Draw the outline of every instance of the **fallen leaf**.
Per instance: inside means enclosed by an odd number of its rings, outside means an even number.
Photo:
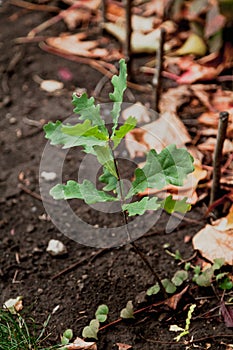
[[[201,37],[196,34],[192,33],[190,35],[182,46],[172,54],[177,55],[185,55],[192,54],[198,56],[204,56],[206,52],[207,48],[205,43]]]
[[[233,326],[233,308],[232,308],[228,306],[226,306],[224,301],[221,301],[220,307],[220,311],[223,317],[225,324],[228,328],[232,328]]]
[[[22,296],[18,296],[17,298],[12,298],[8,300],[3,304],[3,308],[9,310],[11,314],[15,314],[23,309],[22,298]]]
[[[97,346],[95,342],[86,342],[82,339],[77,337],[72,344],[69,344],[65,346],[66,349],[75,350],[97,350]]]
[[[160,36],[160,30],[156,29],[154,30],[145,34],[139,31],[133,31],[131,38],[131,49],[133,53],[153,53],[157,50],[159,46]],[[126,32],[125,27],[123,23],[111,23],[109,22],[104,24],[104,26],[105,30],[115,37],[123,44],[125,43],[126,37]]]
[[[176,310],[178,304],[182,297],[187,291],[189,287],[190,286],[186,286],[183,290],[180,291],[182,292],[177,293],[171,297],[166,300],[165,303],[168,307],[174,310]]]
[[[91,12],[81,8],[79,9],[74,9],[67,12],[63,19],[67,26],[69,30],[73,30],[76,28],[78,24],[85,23],[87,24],[90,21],[91,17]]]
[[[137,120],[137,124],[144,123],[149,123],[151,119],[150,116],[149,110],[144,106],[143,106],[141,102],[137,102],[128,108],[122,111],[122,117],[125,121],[126,120],[131,116],[135,117]]]
[[[205,142],[200,144],[197,146],[199,150],[203,152],[206,151],[214,152],[215,147],[216,143],[216,138],[209,137]],[[233,144],[230,140],[226,139],[225,140],[223,146],[223,154],[227,154],[228,153],[233,152]]]
[[[133,130],[128,134],[127,133],[125,141],[126,145],[132,159],[138,156],[143,156],[143,154],[151,149],[155,149],[159,153],[163,148],[172,143],[176,144],[178,148],[179,147],[184,147],[186,143],[191,142],[191,139],[184,125],[180,119],[173,113],[164,113],[155,121],[140,127]]]
[[[83,40],[87,37],[85,33],[80,33],[71,35],[62,33],[59,37],[53,37],[49,38],[46,40],[47,44],[53,47],[58,49],[62,52],[87,57],[104,57],[108,55],[108,50],[104,48],[98,48],[99,43],[98,40]]]
[[[224,258],[226,264],[233,265],[233,229],[226,230],[220,230],[220,229],[208,224],[194,236],[193,241],[193,245],[194,249],[199,250],[202,256],[212,262],[218,258]]]
[[[133,348],[132,347],[132,346],[127,344],[121,343],[116,343],[117,347],[118,345],[118,350],[125,350]]]
[[[170,0],[157,1],[159,0],[151,0],[147,2],[146,1],[145,7],[143,12],[144,16],[148,16],[156,14],[158,17],[162,18],[167,5],[168,5],[169,1]]]
[[[223,28],[226,22],[226,18],[221,14],[220,15],[219,8],[217,2],[216,2],[214,6],[211,6],[206,16],[206,24],[204,30],[205,37],[208,38],[219,31]]]

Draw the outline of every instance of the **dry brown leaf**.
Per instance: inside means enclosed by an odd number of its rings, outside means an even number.
[[[164,13],[164,11],[166,7],[169,2],[169,0],[157,1],[159,0],[151,0],[147,2],[145,6],[144,13],[143,11],[144,16],[148,16],[156,14],[158,17],[162,18]]]
[[[176,310],[178,304],[182,297],[186,292],[188,290],[189,286],[187,286],[182,290],[180,290],[182,291],[174,295],[168,299],[166,300],[164,304],[165,304],[170,308],[174,310]]]
[[[62,1],[70,5],[77,4],[77,6],[80,5],[80,7],[84,7],[89,9],[93,11],[98,9],[101,3],[101,0],[64,0]]]
[[[232,265],[233,263],[233,229],[228,230],[224,231],[219,230],[215,227],[208,224],[194,236],[193,241],[193,245],[194,249],[199,250],[203,257],[204,257],[212,262],[218,258],[224,258],[227,264]]]
[[[73,350],[97,350],[97,346],[95,342],[86,342],[82,339],[78,337],[77,337],[72,344],[69,344],[65,346],[66,349]]]
[[[96,40],[89,41],[87,40],[83,40],[87,37],[85,33],[80,33],[72,35],[64,34],[64,33],[57,37],[53,37],[49,38],[46,40],[47,44],[58,49],[62,52],[73,54],[86,57],[104,57],[108,55],[108,53],[107,49],[102,48],[98,48],[99,42]]]
[[[192,95],[192,91],[185,86],[177,86],[179,87],[169,89],[161,95],[160,101],[159,104],[159,108],[161,113],[176,113],[179,108],[185,103],[189,102]]]
[[[148,33],[144,33],[139,31],[133,31],[131,39],[131,49],[133,53],[153,53],[158,49],[159,45],[160,35],[160,31],[157,29],[154,30]],[[106,30],[112,35],[118,39],[122,44],[124,44],[126,39],[126,32],[125,27],[123,23],[114,23],[108,22],[103,25]]]
[[[133,348],[132,347],[132,346],[127,344],[121,343],[116,343],[117,347],[118,345],[118,350],[125,350]]]
[[[197,146],[199,150],[203,152],[206,151],[214,152],[215,147],[216,143],[216,138],[209,137],[204,143],[200,144]],[[230,140],[226,139],[224,142],[223,149],[223,154],[227,154],[228,153],[233,152],[233,144]]]
[[[150,114],[148,109],[144,106],[143,106],[141,102],[137,102],[128,108],[122,111],[122,117],[125,121],[128,117],[132,116],[136,118],[137,120],[137,124],[144,123],[149,123],[151,119],[150,118]]]
[[[83,9],[73,9],[72,11],[70,10],[66,15],[63,19],[66,24],[67,25],[69,30],[74,30],[78,24],[83,23],[88,23],[90,20],[91,16],[91,12]]]
[[[126,136],[126,146],[132,159],[138,156],[143,156],[143,154],[151,149],[155,149],[159,153],[163,148],[172,143],[176,144],[177,147],[184,147],[186,143],[191,142],[190,136],[181,120],[173,113],[164,113],[155,121],[133,130],[128,134]]]

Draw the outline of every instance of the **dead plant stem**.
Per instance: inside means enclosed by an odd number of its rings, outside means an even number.
[[[210,201],[209,205],[213,205],[212,204],[217,198],[219,190],[220,185],[221,173],[221,165],[223,146],[226,137],[227,125],[228,125],[229,113],[225,111],[220,113],[219,118],[218,132],[216,144],[214,153],[213,170],[213,181],[210,194]]]

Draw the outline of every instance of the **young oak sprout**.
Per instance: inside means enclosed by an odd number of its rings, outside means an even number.
[[[64,124],[60,121],[53,123],[51,122],[44,126],[46,138],[50,140],[52,145],[62,145],[64,149],[79,146],[87,153],[90,153],[95,156],[102,167],[102,174],[98,179],[104,186],[102,190],[98,190],[93,182],[87,179],[80,183],[70,179],[66,184],[58,184],[50,190],[50,194],[57,200],[64,200],[76,198],[81,199],[88,204],[119,201],[121,204],[122,212],[127,212],[129,216],[142,215],[148,210],[155,211],[159,209],[163,209],[170,213],[177,211],[184,213],[190,209],[190,204],[186,203],[186,199],[179,201],[174,201],[171,195],[163,200],[153,197],[146,196],[139,200],[129,204],[126,200],[134,196],[148,188],[155,188],[160,189],[169,184],[177,186],[181,186],[189,173],[193,172],[193,157],[184,149],[178,149],[175,145],[171,144],[158,153],[153,149],[148,152],[145,164],[142,168],[137,168],[134,173],[134,177],[127,194],[120,190],[122,183],[119,174],[118,163],[114,153],[115,150],[127,133],[136,127],[136,120],[132,115],[120,126],[119,119],[124,92],[127,86],[127,73],[125,60],[121,59],[119,63],[120,68],[118,76],[114,75],[111,81],[115,90],[109,96],[114,105],[111,112],[112,122],[111,132],[109,132],[101,115],[100,110],[100,105],[96,105],[93,97],[89,98],[85,92],[79,98],[75,93],[73,96],[74,113],[78,113],[80,122],[73,126]]]

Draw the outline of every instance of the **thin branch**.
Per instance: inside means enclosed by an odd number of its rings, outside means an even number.
[[[128,229],[128,217],[125,210],[122,209],[122,215],[123,217],[126,230],[129,244],[133,247],[134,250],[141,259],[143,261],[150,271],[155,278],[156,281],[159,285],[161,291],[165,299],[167,298],[167,294],[159,276],[150,263],[145,255],[144,255],[135,242],[131,241],[131,237],[130,233]],[[112,147],[111,142],[109,142],[109,146],[112,152],[115,167],[118,179],[120,194],[121,208],[123,208],[123,204],[125,203],[123,190],[122,187],[121,178],[119,170],[113,148]]]
[[[154,85],[155,91],[155,95],[154,107],[155,111],[159,113],[159,101],[161,93],[161,79],[163,68],[164,45],[166,30],[163,28],[161,28],[160,37],[160,42],[156,57],[157,59],[157,68],[154,75],[152,82],[153,87]]]
[[[19,0],[9,0],[9,4],[23,8],[27,9],[28,10],[42,11],[49,12],[53,12],[58,13],[60,10],[60,8],[54,6],[46,5],[34,4],[27,1]]]
[[[129,77],[131,77],[132,73],[132,57],[131,46],[132,28],[132,0],[125,0],[126,18],[126,33],[125,50],[125,54],[127,65],[127,69]]]
[[[82,264],[86,262],[87,262],[90,258],[92,262],[100,255],[104,252],[106,252],[109,250],[107,249],[101,249],[97,251],[92,253],[88,256],[72,264],[55,275],[50,279],[54,280],[63,275],[73,270]]]
[[[226,133],[228,124],[229,114],[228,112],[221,112],[219,118],[218,133],[217,138],[214,155],[213,168],[213,181],[211,189],[210,197],[210,201],[209,205],[213,205],[212,204],[217,198],[220,186],[221,172],[221,165],[222,155],[223,145],[226,137]]]

